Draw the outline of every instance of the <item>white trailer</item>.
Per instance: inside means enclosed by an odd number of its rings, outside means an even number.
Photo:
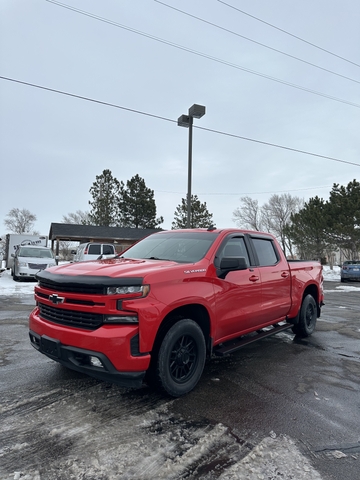
[[[17,248],[22,245],[26,245],[47,246],[48,242],[48,237],[43,235],[21,234],[7,234],[5,244],[5,258],[4,256],[5,263],[5,267],[8,269],[12,268],[14,258],[10,255],[14,254]]]

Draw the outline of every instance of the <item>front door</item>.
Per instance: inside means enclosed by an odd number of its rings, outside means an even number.
[[[216,329],[214,340],[217,344],[220,339],[224,341],[231,336],[239,335],[247,330],[251,329],[256,322],[260,322],[262,297],[261,286],[261,279],[259,270],[256,266],[252,266],[253,261],[244,241],[244,236],[230,236],[220,247],[215,258],[214,265],[218,268],[222,257],[244,257],[249,266],[246,270],[232,271],[227,274],[224,279],[218,278],[215,283],[216,321]]]

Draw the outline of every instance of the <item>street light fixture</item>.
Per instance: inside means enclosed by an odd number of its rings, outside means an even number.
[[[188,111],[188,115],[181,115],[178,119],[178,126],[189,128],[189,133],[188,156],[188,180],[187,203],[187,228],[190,228],[191,222],[191,191],[192,169],[192,140],[193,122],[193,118],[200,118],[205,115],[205,106],[195,104],[190,107]]]

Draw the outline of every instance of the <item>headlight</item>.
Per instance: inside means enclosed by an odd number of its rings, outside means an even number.
[[[107,294],[110,295],[120,295],[128,297],[134,297],[138,298],[144,297],[149,293],[150,287],[149,285],[128,285],[130,286],[108,287],[107,290]]]
[[[18,261],[18,266],[21,267],[28,267],[28,263],[26,262],[22,262]]]

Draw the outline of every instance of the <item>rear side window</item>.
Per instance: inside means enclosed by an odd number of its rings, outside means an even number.
[[[109,255],[114,254],[114,247],[111,245],[103,245],[103,254],[105,255]]]
[[[100,255],[101,253],[101,245],[99,244],[93,244],[89,245],[88,252],[86,253],[90,254],[95,255]]]
[[[252,238],[253,243],[259,260],[259,266],[269,266],[277,264],[279,259],[277,253],[271,240],[267,239]]]

